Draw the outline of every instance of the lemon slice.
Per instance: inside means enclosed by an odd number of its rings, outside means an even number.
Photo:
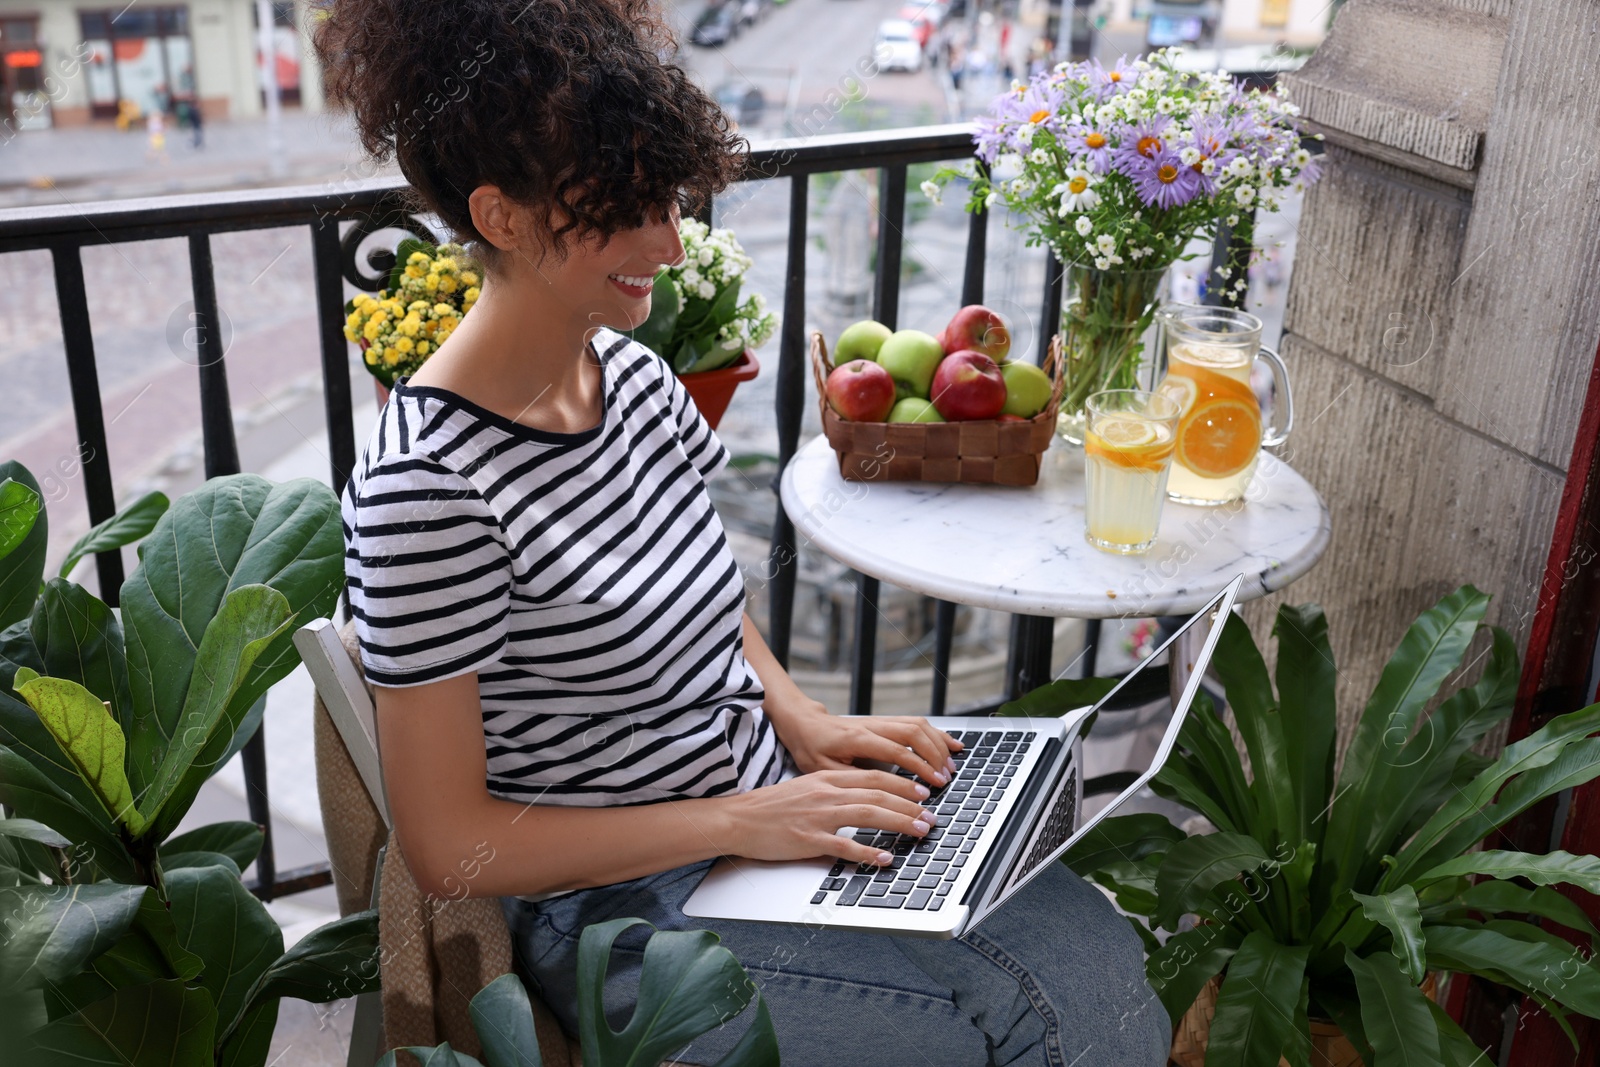
[[[1177,404],[1181,415],[1186,415],[1197,398],[1198,391],[1197,384],[1190,378],[1175,374],[1166,377],[1155,390],[1159,394],[1166,396]]]
[[[1106,444],[1116,448],[1136,448],[1153,444],[1158,440],[1157,428],[1147,421],[1128,419],[1107,419],[1093,429]]]

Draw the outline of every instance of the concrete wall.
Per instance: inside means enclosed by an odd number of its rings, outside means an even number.
[[[1600,94],[1594,94],[1600,7],[1575,0],[1466,0],[1458,4],[1412,0],[1349,0],[1317,54],[1284,82],[1329,146],[1327,176],[1306,195],[1281,348],[1294,376],[1299,423],[1286,457],[1321,490],[1333,513],[1333,540],[1328,555],[1307,577],[1247,613],[1263,642],[1277,603],[1315,601],[1325,606],[1342,675],[1340,705],[1347,724],[1355,717],[1408,622],[1445,592],[1467,581],[1494,595],[1489,617],[1525,644],[1600,324]]]

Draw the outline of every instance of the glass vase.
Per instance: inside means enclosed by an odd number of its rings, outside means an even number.
[[[1074,263],[1065,267],[1065,287],[1061,323],[1062,350],[1066,360],[1057,431],[1071,444],[1083,444],[1085,420],[1084,403],[1090,395],[1108,389],[1138,389],[1144,387],[1138,378],[1144,349],[1143,336],[1153,322],[1154,314],[1162,299],[1169,266],[1149,269],[1099,269]]]

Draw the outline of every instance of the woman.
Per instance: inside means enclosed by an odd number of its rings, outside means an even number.
[[[475,309],[418,373],[397,382],[343,500],[349,590],[367,676],[376,684],[380,752],[403,859],[425,892],[501,896],[523,976],[574,1033],[576,945],[585,925],[630,914],[663,928],[711,928],[737,956],[767,999],[786,1064],[1162,1064],[1168,1021],[1144,981],[1139,940],[1100,894],[1057,864],[969,937],[945,942],[685,919],[680,906],[717,856],[888,862],[888,856],[835,832],[850,825],[921,836],[930,824],[921,802],[947,781],[959,743],[922,717],[837,718],[796,688],[745,613],[743,585],[705,486],[729,458],[663,360],[619,334],[647,318],[652,276],[682,257],[676,219],[726,186],[741,165],[740,144],[711,100],[659,56],[671,46],[655,14],[639,0],[334,0],[315,37],[330,95],[352,109],[366,147],[381,158],[393,152],[424,206],[471,246],[487,271]],[[614,1025],[630,1015],[646,928],[619,938],[606,993]],[[684,1049],[685,1062],[716,1063],[746,1028],[735,1019]],[[853,765],[867,758],[897,763],[919,781]]]

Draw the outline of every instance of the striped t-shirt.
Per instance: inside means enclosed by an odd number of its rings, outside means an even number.
[[[578,434],[545,432],[493,413],[448,390],[398,381],[342,499],[348,588],[364,669],[373,684],[404,688],[477,671],[491,794],[528,803],[606,807],[744,792],[798,774],[763,710],[761,683],[742,653],[743,582],[706,487],[729,456],[667,365],[649,349],[603,329],[590,345],[603,367],[602,423]]]

